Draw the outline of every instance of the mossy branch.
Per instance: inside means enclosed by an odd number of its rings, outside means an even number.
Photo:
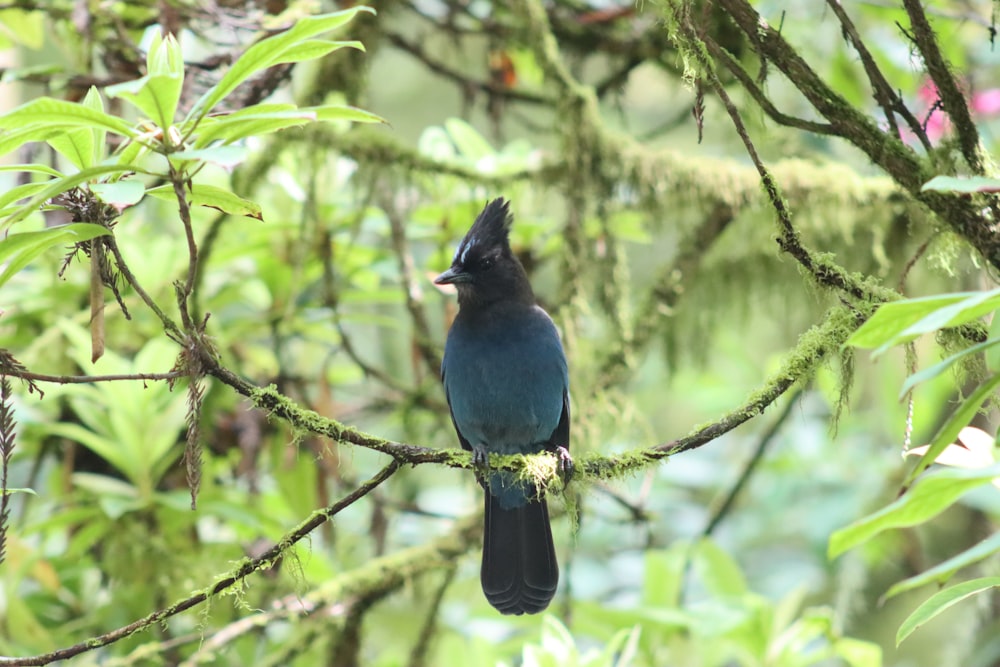
[[[982,174],[984,167],[977,129],[973,121],[965,98],[949,68],[938,45],[937,38],[930,25],[921,3],[917,0],[904,0],[903,4],[910,21],[915,45],[921,55],[928,72],[936,87],[944,110],[950,117],[955,127],[963,156],[970,169],[977,174]]]
[[[1000,269],[1000,231],[983,216],[981,201],[974,197],[922,191],[922,186],[940,170],[928,158],[921,158],[897,136],[885,132],[871,117],[852,105],[823,80],[802,56],[757,11],[747,0],[718,0],[721,5],[744,34],[763,62],[775,65],[827,121],[834,132],[860,149],[911,195],[935,213],[939,219],[964,238],[995,268]],[[984,168],[978,146],[978,138],[968,116],[967,105],[941,56],[936,40],[917,2],[907,2],[919,47],[929,67],[935,67],[932,77],[942,89],[942,103],[949,104],[948,113],[962,130],[959,140],[964,155],[974,173],[982,174]],[[686,11],[684,0],[672,0],[668,10],[676,14]],[[689,57],[700,48],[688,35],[683,51]]]
[[[857,311],[839,305],[827,313],[823,321],[803,334],[778,371],[764,382],[762,387],[749,395],[743,403],[716,421],[698,428],[686,437],[650,447],[641,447],[611,456],[591,455],[578,460],[571,478],[580,482],[617,478],[678,453],[700,447],[732,430],[761,413],[797,382],[810,379],[819,365],[838,349],[863,320]],[[473,469],[471,455],[461,450],[451,449],[444,450],[390,441],[358,430],[299,406],[272,386],[258,387],[242,379],[213,361],[207,368],[207,372],[250,399],[257,407],[286,422],[295,429],[324,436],[339,444],[359,446],[389,455],[397,465],[437,464],[454,468]],[[540,489],[559,484],[556,458],[548,454],[531,456],[492,456],[491,467],[537,477]]]

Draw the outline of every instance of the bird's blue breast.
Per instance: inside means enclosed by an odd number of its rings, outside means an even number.
[[[544,449],[560,421],[568,380],[566,361],[556,328],[548,316],[539,307],[522,307],[517,310],[496,313],[480,321],[465,319],[460,314],[449,333],[442,367],[445,385],[456,427],[472,447],[482,446],[491,453],[506,454],[536,453]],[[490,491],[506,505],[516,506],[524,502],[525,490],[512,482],[511,475],[498,473],[491,476]]]

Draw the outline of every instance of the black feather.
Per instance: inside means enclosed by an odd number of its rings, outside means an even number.
[[[467,271],[475,271],[484,262],[495,259],[502,255],[510,255],[509,234],[512,223],[512,216],[509,209],[509,202],[502,198],[498,198],[489,202],[477,218],[459,245],[454,256],[453,265],[460,266]]]
[[[546,608],[555,595],[558,582],[558,568],[545,499],[535,500],[514,509],[504,509],[493,495],[487,494],[485,504],[485,524],[481,579],[482,588],[488,601],[501,613],[517,615],[538,613]]]

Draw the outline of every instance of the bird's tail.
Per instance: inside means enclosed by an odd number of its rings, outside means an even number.
[[[558,568],[545,499],[532,499],[519,507],[504,508],[496,497],[486,492],[484,540],[481,580],[485,597],[500,613],[517,615],[538,613],[547,607],[555,594],[558,581]]]

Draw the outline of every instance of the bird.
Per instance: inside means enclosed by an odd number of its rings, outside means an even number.
[[[538,304],[524,268],[510,247],[509,234],[513,221],[509,202],[501,197],[488,202],[459,244],[449,268],[434,279],[437,285],[455,285],[460,307],[448,333],[440,372],[453,424],[462,448],[471,451],[478,480],[486,491],[481,583],[487,601],[503,615],[537,614],[547,608],[556,593],[559,575],[546,501],[532,482],[518,479],[514,472],[489,470],[489,454],[508,455],[550,452],[556,455],[565,482],[573,470],[569,453],[570,407],[568,367],[559,332],[550,316]]]

